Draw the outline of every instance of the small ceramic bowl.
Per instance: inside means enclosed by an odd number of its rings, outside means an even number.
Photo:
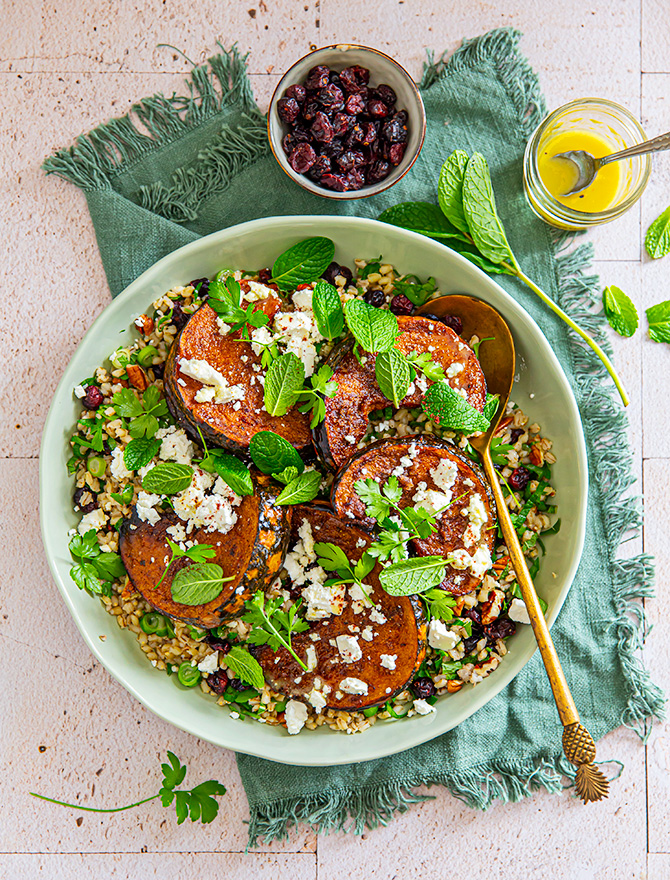
[[[327,198],[343,200],[363,198],[383,191],[392,186],[406,174],[417,159],[424,142],[426,126],[425,110],[419,90],[407,71],[391,57],[375,49],[356,45],[340,44],[320,48],[303,57],[286,72],[278,84],[273,95],[268,114],[268,137],[273,154],[284,172],[306,190]],[[384,83],[390,85],[397,95],[396,109],[408,112],[408,144],[402,160],[385,179],[357,190],[339,192],[323,187],[305,175],[292,170],[282,146],[282,140],[291,129],[278,116],[277,103],[289,86],[304,83],[310,69],[318,65],[324,65],[338,72],[349,66],[358,65],[369,69],[371,87]]]

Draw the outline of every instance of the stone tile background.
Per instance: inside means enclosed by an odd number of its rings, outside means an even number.
[[[357,837],[341,834],[318,839],[302,828],[283,843],[245,854],[247,806],[232,755],[175,730],[147,713],[91,659],[53,587],[41,548],[37,518],[37,457],[42,424],[60,371],[109,297],[83,197],[72,186],[43,176],[38,166],[45,155],[152,91],[178,89],[189,64],[170,44],[198,62],[215,50],[215,40],[249,49],[253,86],[261,104],[266,103],[282,69],[312,46],[338,41],[360,41],[389,51],[418,76],[426,47],[452,51],[461,39],[504,24],[524,30],[523,48],[540,74],[550,107],[592,93],[625,103],[653,134],[670,129],[670,34],[667,0],[559,0],[550,7],[539,0],[380,0],[366,5],[355,0],[199,0],[148,0],[118,3],[111,0],[2,0],[0,39],[0,216],[5,256],[0,270],[5,294],[0,343],[5,365],[0,376],[0,679],[3,697],[0,713],[0,878],[96,878],[266,877],[302,880],[389,880],[460,874],[498,878],[628,878],[662,880],[670,876],[670,729],[658,724],[646,748],[626,728],[612,733],[598,751],[621,759],[626,767],[608,802],[585,808],[568,796],[538,795],[526,802],[476,814],[443,792],[382,829]],[[667,399],[670,352],[639,333],[633,340],[613,339],[617,361],[632,397],[630,434],[645,498],[645,535],[633,545],[658,556],[658,598],[645,603],[654,628],[644,653],[657,681],[670,689],[668,599],[670,565],[665,514],[670,515],[667,469],[670,450]],[[156,805],[117,815],[74,814],[31,799],[26,792],[36,790],[103,804],[125,802],[152,789],[158,756],[172,746],[196,775],[214,774],[229,786],[220,820],[208,827],[178,826]],[[643,231],[670,200],[670,157],[660,156],[641,208],[592,234],[601,280],[625,287],[643,308],[668,297],[669,262],[651,263],[642,250]]]

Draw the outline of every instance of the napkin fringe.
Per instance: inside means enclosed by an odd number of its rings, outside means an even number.
[[[73,146],[62,149],[46,159],[41,168],[48,174],[56,174],[87,192],[112,188],[112,178],[123,172],[150,153],[175,141],[191,130],[208,121],[229,105],[239,104],[251,117],[260,115],[254,99],[246,67],[248,53],[242,56],[235,45],[229,51],[220,46],[221,54],[211,57],[205,64],[194,66],[186,81],[188,95],[166,97],[159,93],[134,104],[126,115],[105,122],[87,134],[79,137]]]
[[[666,700],[662,689],[653,682],[638,653],[643,646],[649,631],[644,608],[640,600],[654,595],[654,560],[646,553],[627,559],[618,558],[621,544],[638,537],[642,524],[641,499],[628,491],[637,481],[632,468],[633,458],[627,435],[627,418],[616,391],[598,357],[576,334],[569,334],[575,376],[581,388],[583,423],[592,443],[591,477],[604,501],[605,535],[614,587],[614,617],[605,624],[616,631],[621,665],[629,691],[627,703],[620,717],[621,724],[631,728],[646,742],[650,734],[654,718],[663,719]],[[598,275],[586,274],[593,256],[592,244],[584,244],[569,250],[575,239],[574,234],[561,232],[554,235],[555,260],[559,303],[567,313],[596,339],[609,356],[613,352],[605,332]]]

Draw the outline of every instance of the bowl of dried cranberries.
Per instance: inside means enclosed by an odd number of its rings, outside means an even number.
[[[320,196],[336,199],[350,199],[366,197],[385,190],[403,177],[415,162],[423,145],[426,126],[425,110],[419,90],[406,70],[392,58],[377,50],[362,46],[345,44],[322,47],[303,57],[285,73],[274,92],[268,114],[268,135],[272,151],[281,168],[302,187]]]

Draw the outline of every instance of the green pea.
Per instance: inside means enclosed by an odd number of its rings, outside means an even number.
[[[90,474],[97,478],[101,478],[105,476],[107,464],[103,458],[98,456],[92,456],[88,458],[87,464],[87,468]]]
[[[152,366],[153,359],[158,353],[156,348],[152,345],[148,345],[137,352],[136,358],[141,367],[148,367]]]
[[[177,676],[180,683],[186,687],[194,687],[201,681],[201,674],[199,670],[189,662],[185,662],[179,665]]]

